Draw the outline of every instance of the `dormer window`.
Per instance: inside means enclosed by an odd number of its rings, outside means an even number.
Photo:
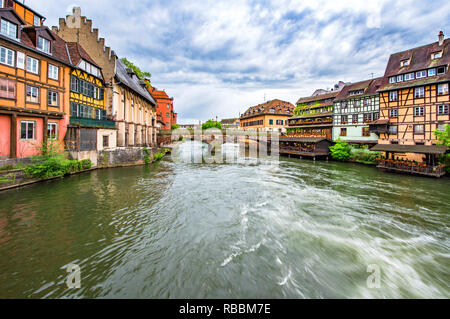
[[[427,76],[427,71],[425,70],[421,71],[416,72],[416,79],[418,79],[423,78]]]
[[[39,37],[38,42],[38,49],[41,51],[46,52],[44,53],[50,54],[51,50],[50,41],[42,37]]]
[[[404,79],[406,81],[414,80],[415,76],[414,77],[414,73],[407,73],[409,74],[405,74]]]
[[[16,39],[17,39],[17,34],[18,26],[15,24],[9,21],[2,19],[1,20],[1,33],[11,38]]]
[[[431,55],[431,59],[433,60],[437,59],[442,58],[442,51],[438,52],[436,52]]]
[[[34,18],[34,26],[39,27],[41,26],[41,19],[39,17],[35,15]]]
[[[389,79],[389,83],[392,84],[396,83],[396,77],[390,77]]]
[[[398,75],[397,78],[397,82],[403,82],[403,75]]]
[[[410,60],[408,59],[409,60],[405,60],[401,61],[401,67],[405,67],[410,65]]]
[[[442,67],[438,67],[437,70],[437,75],[444,75],[446,72],[446,66],[440,66]]]

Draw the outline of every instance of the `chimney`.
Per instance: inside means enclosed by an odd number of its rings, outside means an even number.
[[[439,46],[442,46],[444,42],[444,38],[445,38],[443,31],[440,31],[438,38],[439,36]]]

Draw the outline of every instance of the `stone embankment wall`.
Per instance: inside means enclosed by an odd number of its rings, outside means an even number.
[[[144,164],[144,158],[146,154],[142,148],[128,148],[124,147],[122,148],[118,148],[111,150],[104,150],[99,152],[98,157],[98,167],[109,167],[120,166],[133,165]],[[149,156],[152,157],[159,150],[156,148],[148,148]]]

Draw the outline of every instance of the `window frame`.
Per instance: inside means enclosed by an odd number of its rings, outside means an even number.
[[[4,92],[6,92],[5,96],[1,96],[3,95],[0,93],[0,98],[4,99],[15,100],[16,100],[17,96],[17,81],[12,79],[1,77],[0,76],[0,81],[5,81],[6,91]],[[10,97],[10,91],[9,89],[14,86],[13,97]],[[2,90],[0,90],[0,92],[2,92]],[[10,85],[13,84],[13,86]],[[0,87],[1,89],[1,84]]]
[[[48,70],[47,75],[48,79],[55,80],[55,81],[59,81],[59,75],[60,71],[58,66],[54,65],[49,63],[48,66]],[[53,69],[56,70],[56,78],[50,76],[51,74],[50,70],[51,68],[55,68]]]
[[[391,135],[398,135],[398,125],[390,125],[388,129],[388,134]],[[391,128],[395,128],[395,134],[394,132]]]
[[[425,133],[425,125],[423,124],[415,124],[414,127],[414,135],[424,135]],[[419,127],[422,127],[422,131],[421,132],[417,132],[417,128]]]
[[[417,79],[426,78],[428,73],[427,70],[420,70],[422,71],[417,71],[415,74],[415,78]],[[425,73],[425,75],[422,74]]]
[[[443,115],[449,115],[450,113],[449,108],[450,110],[450,108],[449,104],[440,104],[438,105],[437,106],[437,114],[438,116]]]
[[[51,55],[52,49],[52,45],[51,41],[41,36],[38,36],[38,44],[36,48],[40,51],[47,54]],[[48,43],[48,51],[45,50],[45,43]],[[41,40],[42,38],[42,43],[43,47],[41,47]]]
[[[48,90],[47,95],[47,105],[51,107],[58,107],[59,109],[59,92],[51,90]],[[50,103],[50,99],[53,98],[52,94],[55,94],[56,96],[56,104],[52,104]]]
[[[31,73],[37,75],[41,74],[40,73],[40,60],[30,56],[26,56],[26,64],[25,69],[27,73]],[[30,70],[29,67],[29,60],[30,58],[30,62],[32,62],[36,61],[36,73],[34,70]],[[30,63],[33,67],[34,65],[34,63]]]
[[[20,140],[27,141],[36,140],[36,121],[28,120],[21,120],[20,123],[20,129],[21,127],[20,136]],[[29,138],[28,135],[29,131],[29,127],[27,127],[31,124],[33,125],[32,136],[33,134],[32,138]],[[24,138],[21,136],[23,135],[22,132],[23,124],[27,125],[26,126],[26,137]]]
[[[346,137],[348,132],[347,133],[347,128],[340,128],[340,136],[345,137]]]
[[[421,99],[425,98],[425,87],[417,87],[415,88],[414,89],[414,98],[417,99]],[[418,92],[422,94],[417,94]]]
[[[15,51],[3,46],[0,46],[0,63],[11,67],[15,67],[16,65],[16,51]],[[4,63],[1,59],[1,51],[4,50],[5,50],[5,61]],[[8,62],[9,54],[10,52],[12,55],[12,60],[11,58],[12,64],[9,64]]]
[[[414,117],[424,117],[425,115],[425,106],[418,106],[414,107]],[[418,111],[419,109],[419,113]]]
[[[389,118],[398,118],[398,109],[392,109],[390,110],[389,111]],[[394,113],[396,114],[393,114]]]
[[[5,36],[12,39],[18,40],[18,36],[19,26],[16,24],[2,17],[0,20],[0,29],[0,33]],[[15,27],[15,34],[13,37],[10,33],[9,35],[10,27],[13,26]],[[7,23],[6,24],[6,33],[3,33],[1,30],[3,30],[3,22]]]
[[[48,122],[47,127],[47,139],[56,141],[57,139],[58,141],[58,123],[54,122]],[[51,127],[55,127],[55,136],[53,139],[49,133],[49,129],[51,134]]]
[[[371,135],[370,128],[368,127],[362,127],[362,136],[365,137],[370,137]]]
[[[36,104],[40,104],[40,88],[35,86],[29,85],[27,84],[25,87],[25,99],[26,103]],[[36,89],[37,90],[37,94],[36,99],[37,97],[37,102],[35,102],[28,100],[28,90],[29,88],[32,89]],[[31,90],[31,94],[30,97],[33,97],[33,91]]]
[[[437,95],[440,96],[448,95],[449,93],[449,85],[448,83],[444,83],[442,84],[438,84],[437,87]],[[444,91],[443,90],[441,94],[440,92],[440,88],[443,88],[441,87],[446,87],[446,92]]]
[[[389,94],[389,102],[398,102],[398,91],[390,91]],[[392,98],[392,94],[394,94],[395,92],[395,99]]]

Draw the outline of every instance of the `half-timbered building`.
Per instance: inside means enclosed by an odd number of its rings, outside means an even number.
[[[443,130],[445,125],[450,123],[449,107],[450,103],[449,91],[450,75],[449,71],[450,57],[450,39],[444,39],[444,35],[441,31],[437,42],[391,55],[387,66],[382,85],[379,90],[380,98],[380,119],[371,123],[371,130],[379,134],[379,143],[373,150],[386,152],[387,158],[380,161],[379,167],[395,171],[410,171],[428,175],[439,176],[443,174],[443,170],[438,163],[438,157],[446,152],[446,147],[438,146],[434,131]],[[414,165],[410,165],[405,168],[403,163],[408,160],[415,161]]]
[[[3,1],[0,10],[1,27],[0,34],[0,157],[5,158],[27,157],[38,154],[40,145],[50,139],[63,142],[69,119],[69,91],[71,66],[65,42],[48,28],[42,24],[44,18],[33,10],[16,1]]]
[[[380,87],[382,78],[378,78],[346,85],[339,94],[334,101],[333,122],[333,140],[340,140],[352,143],[365,144],[377,144],[378,140],[378,136],[374,133],[370,133],[369,123],[379,119],[379,99],[377,91]]]

